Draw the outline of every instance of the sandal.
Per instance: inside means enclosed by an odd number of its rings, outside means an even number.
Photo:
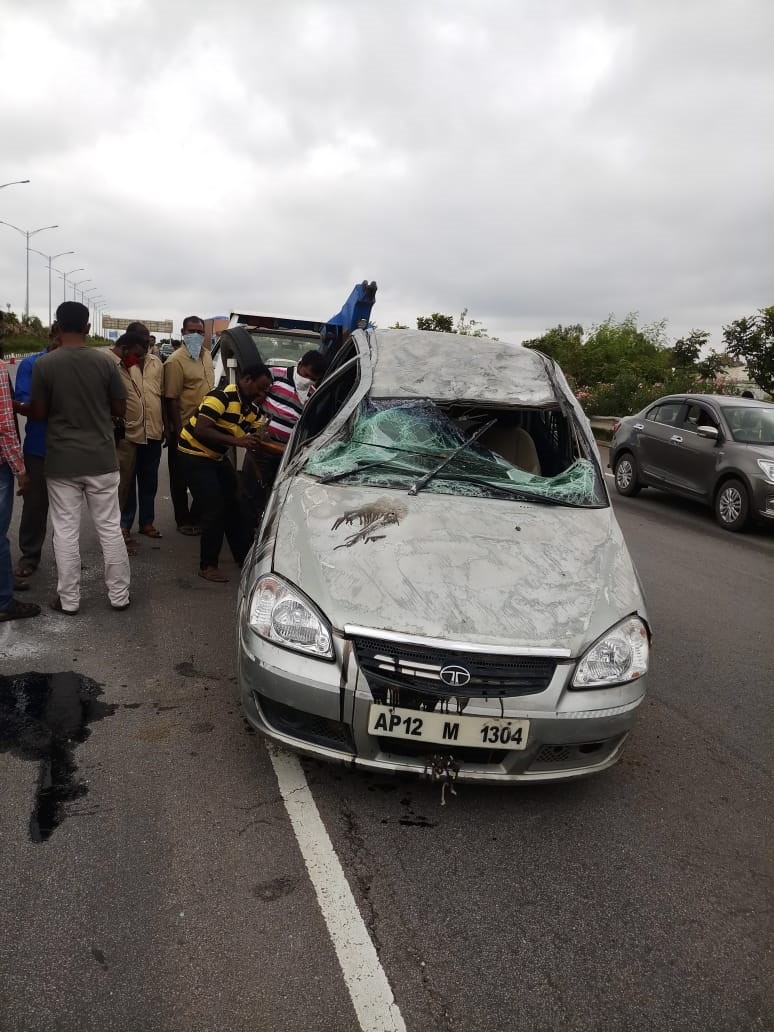
[[[154,539],[158,539],[162,537],[162,535],[152,524],[140,527],[138,533],[149,537]]]
[[[206,567],[198,571],[198,575],[205,580],[216,583],[225,583],[229,581],[229,577],[226,575],[216,567]]]
[[[41,611],[39,605],[32,603],[22,603],[12,598],[10,602],[5,610],[0,611],[0,622],[5,622],[33,617],[39,615]]]
[[[198,536],[201,534],[201,530],[199,527],[188,525],[178,525],[177,530],[182,534],[188,536]]]
[[[133,557],[138,554],[137,543],[131,538],[129,530],[126,528],[122,527],[121,531],[126,547],[128,556]]]
[[[58,596],[49,603],[49,608],[55,612],[68,616],[76,616],[80,609],[77,608],[73,610],[65,610],[62,605],[60,598]]]

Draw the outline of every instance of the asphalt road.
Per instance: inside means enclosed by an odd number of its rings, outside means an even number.
[[[509,789],[461,787],[443,808],[438,787],[415,779],[368,776],[305,761],[306,778],[409,1031],[703,1030],[774,1029],[771,899],[772,859],[772,715],[774,534],[732,536],[716,528],[708,511],[647,492],[633,500],[616,499],[616,508],[642,578],[655,631],[655,654],[648,701],[620,764],[604,775],[575,784]],[[175,534],[168,501],[160,501],[162,541],[142,540],[133,566],[132,609],[111,612],[102,587],[99,553],[88,532],[81,614],[73,620],[47,612],[38,619],[0,627],[0,706],[7,729],[18,715],[32,711],[41,684],[50,682],[62,725],[83,711],[88,722],[63,755],[50,755],[45,737],[0,738],[0,1025],[3,1032],[142,1030],[356,1030],[360,1027],[263,741],[248,732],[233,700],[235,567],[230,585],[210,585],[196,577],[196,541]],[[54,596],[54,568],[47,557],[24,598],[45,601]],[[76,674],[42,683],[30,672]],[[49,780],[70,800],[53,806]],[[72,710],[79,689],[85,704]]]

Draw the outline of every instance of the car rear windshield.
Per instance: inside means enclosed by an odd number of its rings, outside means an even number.
[[[774,444],[774,406],[762,407],[746,406],[730,407],[723,408],[723,410],[734,440],[741,443]]]
[[[304,355],[311,350],[316,350],[319,345],[319,339],[312,336],[296,337],[281,335],[274,336],[266,333],[250,333],[265,364],[296,365]]]
[[[510,461],[488,444],[491,424],[497,422],[490,412],[478,413],[473,419],[457,410],[453,415],[429,400],[363,402],[350,424],[344,438],[320,448],[310,456],[303,471],[326,482],[337,481],[389,488],[485,498],[499,498],[588,507],[608,504],[596,463],[576,453],[557,463],[555,453],[546,464],[552,463],[551,476],[535,471],[541,468],[535,441],[527,431],[508,425],[507,434],[511,442],[517,442]],[[548,427],[539,447],[557,450],[556,418]],[[487,428],[478,441],[469,440],[477,428]],[[530,412],[521,409],[517,417],[529,423]],[[504,413],[504,426],[515,413]],[[565,419],[557,410],[555,417]],[[532,413],[537,419],[545,414]]]

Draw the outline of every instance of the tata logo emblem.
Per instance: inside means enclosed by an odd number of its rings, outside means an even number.
[[[442,681],[449,687],[462,687],[466,685],[470,682],[471,678],[470,672],[464,667],[453,665],[448,665],[441,669],[439,676]]]

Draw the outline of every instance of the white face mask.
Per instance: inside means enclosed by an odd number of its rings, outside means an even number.
[[[310,379],[299,374],[297,368],[294,371],[294,385],[297,393],[302,404],[306,401],[315,383]]]
[[[200,333],[187,333],[182,336],[182,340],[190,355],[194,360],[199,358],[204,340],[204,335]]]

